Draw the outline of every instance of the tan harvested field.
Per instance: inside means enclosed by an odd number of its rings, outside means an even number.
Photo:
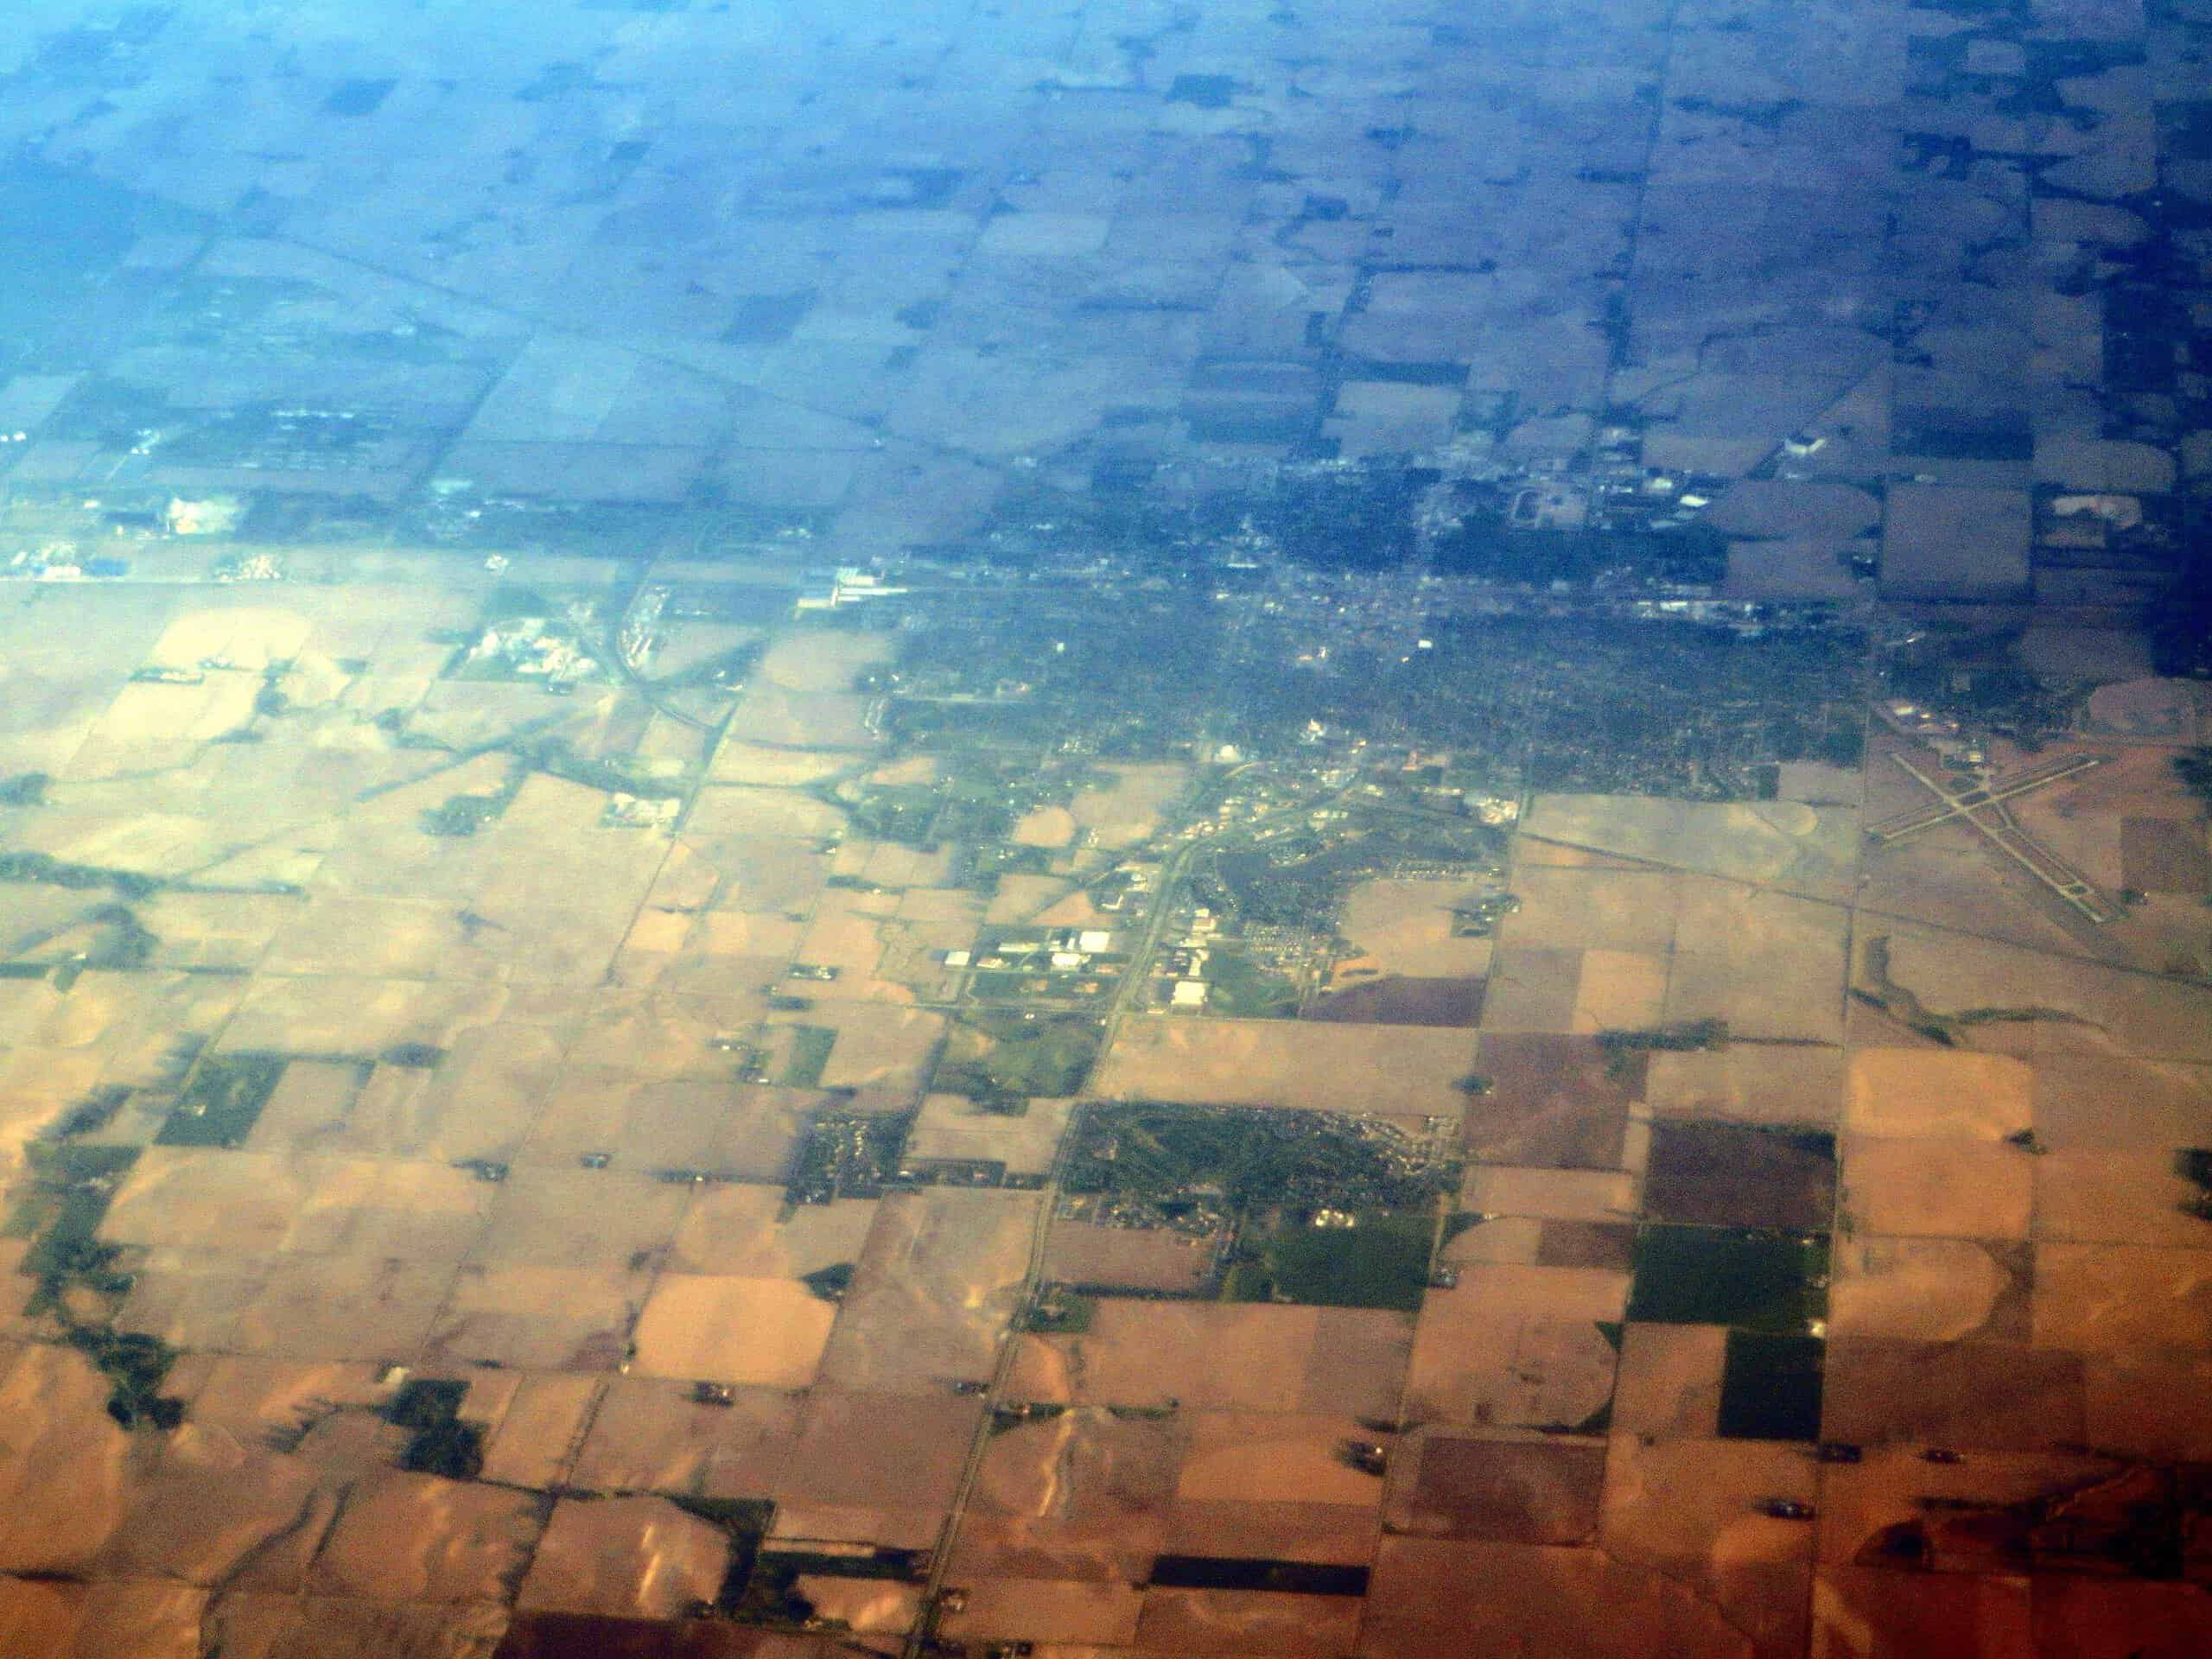
[[[302,1581],[318,1548],[337,1543],[320,1535],[339,1516],[345,1491],[306,1459],[282,1458],[261,1446],[236,1446],[217,1434],[181,1433],[158,1470],[147,1471],[106,1551],[110,1568],[120,1578],[207,1586],[241,1573],[277,1583]],[[360,1484],[362,1499],[372,1505],[380,1472],[371,1471]],[[467,1494],[454,1506],[456,1510],[486,1508]]]
[[[213,1266],[188,1264],[188,1259],[168,1252],[149,1255],[137,1272],[116,1317],[118,1330],[150,1336],[181,1349],[226,1349],[244,1308],[260,1294],[264,1274],[257,1266],[234,1262]]]
[[[716,784],[700,790],[684,821],[684,834],[694,838],[790,837],[814,840],[832,835],[842,828],[844,817],[834,807],[796,791],[770,789],[755,785]]]
[[[668,916],[670,920],[687,925],[683,944],[698,956],[741,959],[750,963],[775,963],[765,976],[756,972],[753,983],[780,976],[781,967],[796,954],[807,931],[804,924],[793,920],[788,912],[730,908],[712,910],[696,916]],[[649,912],[640,916],[639,925],[644,925],[648,918],[668,913]]]
[[[1757,1046],[1737,1044],[1723,1049],[1652,1053],[1643,1097],[1655,1113],[1713,1117],[1780,1125],[1824,1125],[1835,1122],[1843,1092],[1844,1055],[1838,1048],[1818,1046]]]
[[[90,1567],[126,1510],[126,1464],[131,1442],[102,1409],[108,1393],[105,1381],[82,1356],[58,1345],[0,1344],[0,1421],[4,1421],[8,1454],[0,1469],[0,1559],[10,1573],[80,1573]]]
[[[637,743],[635,753],[650,768],[653,775],[679,779],[700,771],[710,756],[709,735],[678,721],[658,710],[649,718]]]
[[[456,1260],[468,1250],[487,1217],[486,1194],[468,1173],[443,1166],[243,1154],[230,1158],[202,1149],[161,1147],[143,1156],[107,1227],[116,1241],[164,1249],[252,1259],[276,1251],[408,1255],[422,1260]]]
[[[967,889],[902,883],[894,914],[900,922],[912,925],[957,925],[964,938],[971,938],[982,918],[984,904],[975,893]],[[871,866],[893,862],[884,854],[891,849],[881,849],[868,861]],[[936,877],[938,871],[907,870],[899,873]]]
[[[1616,1431],[1656,1440],[1706,1440],[1717,1433],[1726,1334],[1722,1326],[1638,1323],[1624,1326],[1613,1402],[1612,1425]]]
[[[855,677],[891,656],[894,641],[880,633],[795,628],[778,634],[760,662],[754,677],[761,682],[802,692],[848,690]]]
[[[2212,987],[2131,972],[2000,944],[1958,938],[1899,925],[1888,933],[1889,972],[1892,983],[1909,988],[1929,1011],[1948,1016],[1983,1013],[1984,1020],[1969,1027],[1967,1040],[1976,1048],[2045,1057],[2120,1054],[2147,1061],[2202,1063],[2212,1061]],[[2001,1011],[2015,1017],[1988,1020],[1986,1011]]]
[[[2054,1151],[2033,1160],[2033,1236],[2041,1240],[2203,1249],[2207,1243],[2207,1225],[2190,1208],[2202,1189],[2179,1172],[2175,1149],[2147,1147],[2140,1151]]]
[[[1580,1033],[1646,1029],[1662,1022],[1667,1004],[1670,969],[1669,960],[1660,956],[1594,949],[1583,951],[1568,1029]]]
[[[1795,1652],[1803,1643],[1815,1535],[1805,1524],[1758,1513],[1760,1502],[1782,1499],[1812,1504],[1815,1500],[1815,1463],[1806,1447],[1768,1442],[1671,1440],[1654,1445],[1636,1435],[1616,1434],[1609,1441],[1599,1543],[1615,1560],[1647,1567],[1700,1589],[1726,1613],[1731,1625],[1753,1637],[1762,1652]]]
[[[2054,1243],[2037,1245],[2033,1301],[2033,1338],[2038,1345],[2087,1354],[2130,1354],[2146,1358],[2178,1358],[2196,1352],[2212,1319],[2212,1249]]]
[[[666,1248],[689,1199],[689,1190],[626,1171],[522,1166],[497,1187],[488,1224],[472,1259],[484,1264],[585,1268],[657,1253]]]
[[[537,1370],[612,1371],[619,1367],[648,1287],[647,1274],[615,1268],[577,1268],[515,1267],[464,1268],[454,1280],[428,1340],[430,1353],[449,1363],[501,1365]]]
[[[619,904],[563,905],[552,895],[576,891],[577,871],[549,872],[543,896],[480,892],[470,912],[493,924],[498,932],[471,931],[452,906],[399,899],[331,898],[315,899],[273,939],[265,964],[273,972],[298,975],[362,973],[381,977],[513,980],[532,982],[571,982],[601,971],[630,925],[630,901],[626,894]],[[501,948],[525,952],[510,961],[500,954]]]
[[[1102,847],[1116,849],[1139,845],[1149,839],[1159,826],[1163,810],[1187,788],[1191,775],[1187,767],[1171,765],[1120,765],[1098,768],[1112,781],[1077,792],[1068,808],[1077,825]]]
[[[965,1515],[951,1559],[952,1568],[963,1580],[1007,1577],[1071,1584],[1137,1584],[1146,1579],[1169,1533],[1166,1513],[1142,1515],[1119,1527],[1072,1524],[1054,1515],[1017,1515],[971,1510]]]
[[[811,1391],[802,1410],[802,1425],[783,1476],[773,1491],[778,1500],[804,1508],[827,1506],[876,1509],[894,1512],[942,1511],[950,1501],[982,1409],[979,1403],[938,1390],[927,1395],[850,1393],[826,1385]]]
[[[1590,949],[1662,955],[1674,946],[1675,913],[1684,878],[1670,871],[1648,869],[1618,872],[1555,867],[1533,860],[1543,844],[1523,840],[1516,842],[1512,890],[1521,906],[1504,920],[1499,931],[1510,945],[1580,951]]]
[[[747,1498],[772,1490],[785,1469],[804,1396],[778,1389],[737,1387],[728,1405],[696,1402],[687,1382],[625,1376],[607,1381],[575,1456],[569,1484],[585,1491],[607,1493],[644,1491],[711,1497]]]
[[[480,1157],[504,1162],[514,1157],[529,1132],[534,1108],[558,1075],[567,1035],[557,1028],[502,1021],[461,1033],[450,1040],[445,1061],[435,1070],[379,1065],[361,1090],[335,1140],[335,1147],[357,1155],[452,1160]]]
[[[1372,1506],[1291,1500],[1255,1501],[1224,1500],[1179,1500],[1172,1510],[1165,1545],[1167,1553],[1354,1567],[1365,1567],[1372,1561],[1380,1535],[1379,1515]],[[1381,1482],[1369,1477],[1369,1484],[1379,1491]]]
[[[786,1026],[806,1026],[835,1030],[838,1036],[818,1081],[821,1087],[861,1089],[906,1104],[919,1090],[927,1064],[944,1033],[945,1020],[943,1014],[911,1008],[825,1000],[802,1012],[772,1016],[770,1030]]]
[[[1025,1577],[978,1577],[963,1580],[968,1593],[966,1607],[944,1619],[945,1634],[955,1640],[972,1640],[1018,1631],[1040,1644],[1039,1652],[1076,1656],[1120,1649],[1135,1639],[1144,1593],[1129,1584],[1070,1581]]]
[[[112,1241],[151,1248],[256,1256],[283,1248],[296,1224],[296,1211],[308,1184],[306,1169],[274,1157],[191,1148],[154,1147],[143,1155],[109,1207],[103,1233]]]
[[[931,1548],[941,1534],[943,1515],[924,1507],[894,1507],[855,1503],[821,1503],[787,1491],[777,1497],[769,1537],[807,1550],[823,1544],[917,1550]]]
[[[926,889],[899,896],[827,893],[797,948],[796,956],[809,965],[836,967],[841,975],[834,982],[807,986],[808,992],[832,1001],[866,999],[910,1003],[921,995],[942,999],[951,982],[942,963],[944,952],[972,944],[982,906],[966,893],[933,894]]]
[[[715,783],[778,788],[798,788],[830,778],[857,763],[861,757],[850,753],[755,741],[732,734],[716,750],[709,775]]]
[[[245,1148],[261,1154],[312,1153],[322,1150],[338,1136],[366,1078],[362,1067],[346,1064],[296,1061],[287,1065],[283,1076],[245,1139]]]
[[[1988,1140],[1917,1137],[1889,1140],[1855,1135],[1847,1138],[1842,1149],[1845,1204],[1856,1228],[1877,1235],[1999,1240],[2026,1238],[2040,1175],[2034,1157],[2018,1147]]]
[[[887,926],[898,912],[898,899],[887,896],[839,891],[823,894],[797,946],[798,958],[810,965],[836,969],[839,976],[835,982],[804,987],[806,995],[830,1001],[876,996],[888,1001],[911,1001],[912,991],[877,978],[877,967],[886,955]]]
[[[592,1376],[543,1374],[520,1378],[491,1427],[485,1449],[486,1478],[522,1486],[548,1488],[563,1484],[586,1428],[601,1406],[601,1380]]]
[[[324,977],[257,976],[250,982],[222,1039],[226,1051],[342,1054],[376,1053],[405,1042],[450,1046],[460,1033],[492,1023],[513,999],[512,994],[490,985],[340,976]]]
[[[845,1199],[829,1204],[787,1205],[782,1187],[718,1182],[698,1188],[690,1201],[670,1248],[668,1264],[671,1272],[795,1279],[860,1258],[878,1208],[875,1200]]]
[[[1664,1007],[1669,1022],[1721,1018],[1735,1038],[1834,1043],[1841,1040],[1848,912],[1839,906],[1774,891],[1708,881],[1685,883],[1676,924],[1676,941]]]
[[[2109,1355],[2088,1357],[2086,1367],[2086,1430],[2091,1444],[2154,1461],[2203,1461],[2212,1452],[2212,1377],[2190,1360],[2167,1362]]]
[[[1636,1215],[1636,1179],[1626,1172],[1514,1167],[1477,1163],[1469,1166],[1459,1195],[1459,1209],[1474,1214],[1598,1223],[1624,1221]]]
[[[824,751],[858,751],[873,742],[873,734],[867,725],[868,699],[849,691],[793,690],[773,683],[754,683],[730,719],[731,734],[750,744]]]
[[[2026,1247],[1961,1238],[1875,1236],[1862,1231],[1833,1247],[1833,1276],[1828,1301],[1828,1329],[1836,1336],[1891,1338],[1917,1341],[1988,1340],[2020,1342],[2027,1338],[2031,1256]]]
[[[782,1389],[804,1389],[817,1374],[837,1309],[795,1280],[664,1274],[656,1281],[633,1332],[634,1368],[641,1375],[717,1381]]]
[[[1500,949],[1487,982],[1482,1009],[1482,1027],[1488,1033],[1564,1033],[1574,1030],[1578,995],[1581,987],[1583,951],[1519,944],[1508,940]]]
[[[2032,1069],[2011,1056],[1929,1049],[1861,1048],[1851,1057],[1845,1108],[1846,1126],[1860,1135],[1994,1141],[2031,1127]]]
[[[1858,814],[1843,808],[1820,809],[1789,800],[1712,805],[1641,797],[1546,795],[1536,798],[1520,826],[1522,836],[1675,868],[1760,884],[1781,891],[1839,901],[1847,899],[1858,852]]]
[[[1220,1234],[1192,1235],[1169,1228],[1131,1228],[1061,1219],[1053,1222],[1044,1274],[1049,1281],[1073,1286],[1190,1294],[1200,1292],[1212,1281],[1217,1255],[1223,1242]]]
[[[1373,1512],[1382,1502],[1382,1481],[1353,1466],[1342,1452],[1347,1442],[1375,1439],[1374,1432],[1351,1417],[1218,1410],[1186,1413],[1183,1460],[1174,1483],[1178,1504],[1237,1505],[1300,1505]]]
[[[1103,927],[1110,929],[1125,921],[1127,917],[1103,910],[1095,903],[1086,887],[1072,887],[1027,918],[1037,925],[1047,927]],[[1087,855],[1077,855],[1071,861],[1074,879],[1083,879],[1094,872]]]
[[[1830,1343],[1823,1396],[1823,1437],[1869,1446],[1900,1442],[1938,1446],[2026,1451],[2082,1442],[2085,1412],[2084,1365],[2081,1354],[2057,1347],[2037,1332],[2036,1347],[1995,1342],[1937,1342],[1839,1336]]]
[[[1064,806],[1044,806],[1033,809],[1015,823],[1007,838],[1015,845],[1054,849],[1067,847],[1076,837],[1079,828],[1072,812]]]
[[[1461,1268],[1455,1287],[1430,1290],[1424,1301],[1406,1385],[1407,1409],[1414,1420],[1462,1424],[1540,1425],[1583,1422],[1604,1407],[1613,1393],[1617,1351],[1597,1325],[1622,1319],[1630,1285],[1625,1272],[1609,1268],[1550,1268],[1476,1262]]]
[[[2094,1455],[2014,1452],[1987,1449],[1956,1464],[1929,1463],[1916,1446],[1868,1447],[1859,1464],[1833,1467],[1823,1478],[1825,1507],[1816,1530],[1821,1563],[1839,1567],[1878,1556],[1878,1540],[1889,1529],[1922,1524],[1936,1550],[1929,1565],[1952,1573],[1993,1565],[1988,1558],[2002,1547],[2003,1534],[1974,1514],[1974,1505],[1993,1510],[2079,1490],[2108,1478],[2119,1468],[2115,1460]],[[1953,1503],[1957,1519],[1946,1525],[1945,1508]]]
[[[245,1441],[302,1429],[319,1415],[338,1407],[369,1407],[382,1402],[374,1365],[332,1362],[294,1362],[253,1357],[203,1354],[181,1358],[169,1378],[177,1393],[191,1401],[194,1422]]]
[[[892,1196],[880,1203],[821,1363],[824,1384],[843,1389],[919,1395],[941,1394],[953,1382],[988,1376],[1001,1332],[1019,1298],[1040,1200],[1032,1193],[942,1188]]]
[[[959,861],[957,848],[940,845],[931,850],[891,842],[872,842],[848,838],[836,850],[840,873],[857,874],[871,883],[892,888],[939,887],[954,880]],[[976,895],[962,888],[957,894],[963,905],[973,906],[980,903]],[[857,870],[849,868],[854,860],[859,860]]]
[[[1378,1311],[1281,1306],[1136,1302],[1109,1299],[1096,1303],[1088,1332],[1074,1337],[1024,1337],[1013,1371],[1012,1397],[1044,1402],[1157,1407],[1175,1400],[1185,1409],[1204,1407],[1268,1412],[1378,1416],[1395,1414],[1414,1325],[1406,1315]]]
[[[300,908],[297,899],[274,896],[174,893],[156,894],[140,912],[142,921],[161,941],[150,959],[160,967],[250,970]]]
[[[270,1262],[231,1328],[226,1340],[210,1344],[288,1358],[376,1360],[394,1353],[413,1353],[426,1342],[457,1274],[450,1263],[414,1262],[388,1256],[328,1258],[289,1254]]]
[[[1588,1659],[1648,1659],[1654,1654],[1695,1654],[1702,1659],[1754,1659],[1752,1641],[1713,1605],[1669,1573],[1617,1559],[1601,1549],[1556,1548],[1488,1541],[1384,1537],[1370,1584],[1367,1612],[1357,1650],[1365,1659],[1411,1659],[1411,1656],[1460,1652],[1573,1653]],[[1588,1617],[1592,1606],[1606,1610],[1603,1620]]]
[[[316,1555],[308,1581],[316,1593],[396,1602],[458,1603],[494,1601],[528,1564],[541,1527],[536,1498],[526,1493],[390,1470],[354,1485],[335,1526]]]
[[[652,895],[652,903],[688,910],[706,907],[789,916],[808,911],[833,869],[833,857],[818,840],[761,833],[708,834],[688,823]]]
[[[723,1531],[656,1497],[557,1500],[519,1592],[518,1605],[523,1610],[598,1613],[631,1618],[671,1618],[695,1601],[713,1599],[727,1567],[730,1544]]]
[[[1099,1408],[1077,1408],[1011,1426],[990,1436],[969,1503],[982,1527],[969,1548],[989,1559],[976,1563],[983,1570],[1007,1575],[1141,1580],[1162,1547],[1185,1436],[1176,1418],[1128,1417]]]
[[[1453,906],[1471,902],[1478,891],[1464,881],[1387,878],[1364,882],[1352,888],[1344,900],[1337,930],[1356,947],[1361,962],[1379,973],[1427,977],[1478,976],[1488,970],[1493,942],[1471,937],[1453,937]]]
[[[1400,1438],[1391,1460],[1384,1517],[1388,1530],[1397,1535],[1459,1538],[1483,1538],[1554,1545],[1587,1543],[1595,1537],[1606,1469],[1606,1446],[1601,1440],[1463,1433],[1430,1424]]]
[[[1045,925],[1063,925],[1053,907],[1071,895],[1072,883],[1065,878],[1052,875],[1012,873],[1001,877],[996,888],[988,901],[984,918],[986,924],[1001,925],[1035,923]],[[1068,921],[1065,925],[1080,925],[1079,921]],[[1083,908],[1090,910],[1086,899]]]
[[[1332,1659],[1348,1650],[1360,1627],[1360,1600],[1347,1596],[1309,1596],[1259,1591],[1154,1588],[1145,1589],[1137,1631],[1140,1652],[1189,1656],[1191,1659],[1245,1659],[1262,1655],[1286,1659]]]
[[[621,1148],[622,1166],[636,1169],[716,1166],[712,1150],[725,1118],[734,1111],[750,1116],[744,1108],[758,1091],[702,1079],[642,1079],[625,1071],[580,1066],[563,1070],[544,1096],[537,1116],[517,1155],[517,1162],[570,1167],[585,1155]],[[795,1109],[812,1103],[811,1093],[791,1103]]]
[[[737,923],[734,931],[745,932],[745,922],[726,913],[690,918],[694,949],[641,949],[640,933],[651,933],[652,925],[643,916],[610,973],[623,984],[670,994],[717,998],[733,1006],[733,1012],[749,1004],[765,1009],[767,987],[779,982],[788,970],[790,957],[729,954],[715,948],[727,942],[728,924]]]
[[[925,1096],[906,1146],[907,1162],[938,1160],[978,1160],[1002,1163],[1010,1173],[1041,1175],[1048,1170],[1075,1101],[1030,1096],[1026,1110],[1015,1116],[984,1111],[964,1096],[931,1094]]]
[[[1458,1117],[1467,1103],[1452,1084],[1468,1072],[1471,1045],[1465,1033],[1448,1028],[1377,1027],[1291,1021],[1196,1020],[1157,1017],[1127,1020],[1095,1080],[1092,1091],[1103,1096]]]
[[[865,781],[872,785],[887,787],[930,785],[937,781],[943,769],[938,757],[926,754],[905,755],[875,767],[867,773]]]

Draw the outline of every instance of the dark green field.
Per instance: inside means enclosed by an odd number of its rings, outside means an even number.
[[[1275,1215],[1248,1234],[1244,1248],[1255,1259],[1238,1261],[1224,1287],[1224,1300],[1251,1302],[1281,1300],[1306,1305],[1419,1311],[1427,1278],[1435,1223],[1433,1216],[1420,1212],[1365,1211],[1352,1227],[1316,1228],[1303,1211]]]
[[[1647,1225],[1638,1231],[1635,1249],[1635,1276],[1628,1314],[1630,1321],[1726,1325],[1736,1329],[1789,1335],[1802,1334],[1825,1314],[1828,1250],[1826,1236],[1690,1226]]]

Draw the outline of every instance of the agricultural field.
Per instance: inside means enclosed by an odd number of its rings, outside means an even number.
[[[1214,1020],[1193,1022],[1162,1017],[1125,1023],[1091,1084],[1093,1093],[1109,1098],[1139,1098],[1409,1116],[1459,1116],[1465,1103],[1453,1085],[1469,1069],[1472,1045],[1465,1033],[1446,1028],[1373,1027],[1284,1020]]]
[[[558,7],[38,3],[0,33],[0,1652],[8,1659],[2196,1659],[2212,1649],[2212,612],[2209,14],[2203,3],[1880,5],[809,7],[607,0]]]

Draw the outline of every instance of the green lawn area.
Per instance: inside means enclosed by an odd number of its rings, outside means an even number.
[[[1224,1287],[1224,1300],[1252,1302],[1283,1299],[1306,1305],[1418,1311],[1427,1284],[1435,1218],[1424,1211],[1358,1211],[1354,1227],[1313,1227],[1304,1211],[1279,1214],[1252,1228],[1239,1255],[1252,1253],[1258,1259],[1237,1262]]]
[[[1095,1017],[1005,1009],[978,1011],[963,1016],[955,1033],[953,1055],[940,1070],[933,1085],[938,1091],[967,1095],[976,1098],[999,1092],[1039,1097],[1063,1097],[1079,1091],[1099,1046],[1099,1025]]]
[[[817,1086],[837,1038],[836,1029],[801,1025],[793,1027],[794,1038],[791,1053],[778,1082],[780,1086],[792,1088],[810,1088]]]
[[[1205,966],[1205,977],[1211,988],[1208,1006],[1213,1013],[1228,1017],[1251,1018],[1294,1018],[1299,1006],[1299,989],[1290,979],[1257,965],[1241,952],[1218,950],[1212,953]]]

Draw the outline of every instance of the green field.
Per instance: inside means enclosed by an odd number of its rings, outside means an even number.
[[[791,1052],[778,1081],[780,1086],[791,1088],[812,1088],[817,1086],[836,1041],[837,1032],[833,1028],[802,1025],[792,1027],[794,1037]]]
[[[1257,964],[1240,951],[1215,951],[1205,964],[1205,977],[1210,988],[1208,1007],[1215,1014],[1231,1018],[1295,1018],[1300,1001],[1298,987],[1289,979]]]
[[[1422,1211],[1358,1211],[1353,1227],[1316,1228],[1305,1211],[1275,1213],[1248,1235],[1224,1287],[1224,1300],[1246,1302],[1285,1301],[1306,1305],[1419,1311],[1427,1279],[1436,1218]]]
[[[1637,1231],[1629,1319],[1640,1322],[1710,1325],[1783,1335],[1802,1335],[1825,1315],[1829,1253],[1825,1236],[1692,1226],[1646,1225]]]
[[[1717,1432],[1724,1438],[1814,1442],[1820,1438],[1825,1344],[1809,1336],[1777,1334],[1736,1330],[1728,1333]]]
[[[938,1092],[963,1095],[980,1102],[1003,1101],[1016,1097],[1065,1097],[1079,1092],[1095,1059],[1100,1036],[1098,1020],[1087,1015],[1034,1013],[1005,1009],[976,1011],[965,1015],[957,1023],[946,1058],[932,1084]]]
[[[288,1060],[282,1055],[237,1054],[203,1058],[181,1099],[164,1122],[156,1140],[163,1146],[235,1147],[244,1141],[283,1075]]]

